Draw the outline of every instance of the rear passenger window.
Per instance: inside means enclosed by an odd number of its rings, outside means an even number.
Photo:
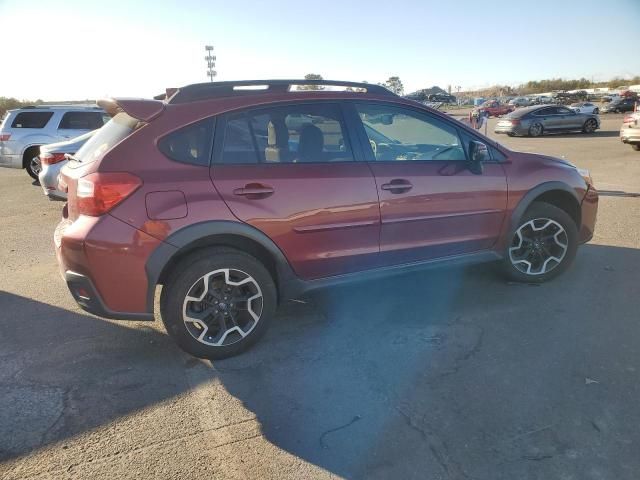
[[[92,130],[103,127],[104,121],[103,112],[67,112],[63,115],[58,129]]]
[[[344,123],[339,107],[332,104],[302,104],[256,110],[228,117],[224,140],[222,154],[215,162],[228,164],[275,163],[312,163],[354,161],[353,155],[346,136]]]
[[[12,128],[32,128],[39,129],[44,128],[50,119],[53,115],[53,112],[22,112],[17,114],[11,125]]]
[[[158,149],[170,159],[180,162],[195,165],[208,166],[210,162],[213,132],[215,122],[215,118],[210,118],[185,127],[162,138],[158,143]]]

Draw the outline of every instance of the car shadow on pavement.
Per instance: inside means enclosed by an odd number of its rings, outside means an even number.
[[[0,291],[0,300],[4,318],[0,325],[0,461],[5,461],[124,417],[174,397],[214,378],[231,395],[208,395],[209,414],[224,416],[234,398],[256,417],[263,437],[273,446],[334,474],[351,478],[534,478],[558,478],[563,474],[585,479],[590,471],[610,472],[612,478],[625,478],[624,468],[640,469],[634,425],[640,421],[635,399],[640,395],[638,383],[607,368],[618,364],[640,369],[636,346],[640,341],[640,329],[637,324],[638,286],[632,280],[640,263],[640,249],[588,245],[580,249],[575,267],[553,282],[536,287],[506,282],[486,265],[466,268],[440,269],[318,292],[301,303],[286,303],[267,334],[252,350],[235,358],[207,363],[191,362],[166,335],[146,326],[104,321]],[[232,466],[235,477],[250,476],[250,464],[271,459],[229,454],[224,461]],[[585,377],[597,382],[586,390]],[[237,443],[235,449],[246,450],[254,447]]]
[[[565,132],[559,133],[549,132],[545,133],[545,135],[537,138],[581,138],[579,137],[588,138],[604,138],[619,137],[620,134],[619,131],[597,130],[597,131],[587,134],[578,131],[574,132]]]
[[[108,423],[127,414],[176,396],[191,387],[182,376],[184,357],[168,337],[140,323],[133,329],[126,323],[107,322],[88,315],[76,313],[6,292],[0,291],[0,391],[0,463],[33,450]]]

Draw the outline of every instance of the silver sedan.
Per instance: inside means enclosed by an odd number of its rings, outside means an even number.
[[[62,168],[68,161],[64,155],[69,154],[74,155],[80,147],[90,138],[94,135],[97,129],[66,141],[45,145],[40,148],[40,153],[36,160],[42,168],[37,176],[46,196],[53,200],[62,200],[66,199],[66,193],[58,189],[58,176]]]
[[[566,107],[559,105],[545,105],[522,108],[511,113],[498,122],[494,131],[501,134],[537,137],[550,132],[580,131],[590,134],[600,128],[600,120],[598,114],[584,113],[578,113]]]

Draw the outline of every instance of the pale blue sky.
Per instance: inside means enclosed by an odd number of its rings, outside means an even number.
[[[434,85],[471,88],[497,84],[517,84],[531,79],[588,77],[598,80],[640,74],[640,56],[636,53],[640,31],[640,0],[541,0],[525,2],[483,0],[366,2],[326,1],[224,1],[184,0],[167,2],[144,0],[0,0],[0,30],[2,37],[0,80],[0,96],[52,100],[94,98],[106,95],[149,97],[171,87],[207,80],[204,47],[207,42],[216,46],[218,79],[297,78],[311,72],[333,79],[379,82],[398,74],[409,91]]]

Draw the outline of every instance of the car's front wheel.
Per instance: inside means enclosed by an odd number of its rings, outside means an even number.
[[[161,300],[161,316],[167,331],[183,350],[197,357],[213,359],[226,358],[242,352],[255,343],[264,332],[275,313],[277,301],[276,288],[272,277],[262,263],[252,256],[236,250],[225,248],[210,248],[189,256],[173,268],[168,281],[162,289]]]
[[[536,202],[527,210],[517,226],[509,243],[505,257],[505,268],[508,275],[511,279],[522,282],[542,283],[555,277],[565,271],[571,264],[576,254],[578,239],[578,233],[576,223],[565,211],[551,204],[540,202]]]
[[[597,123],[595,119],[591,118],[592,119],[587,119],[584,124],[582,129],[583,133],[585,133],[589,134],[594,132],[597,128]]]
[[[544,130],[543,126],[539,123],[535,123],[530,126],[529,131],[529,135],[533,137],[536,137],[541,136]]]

